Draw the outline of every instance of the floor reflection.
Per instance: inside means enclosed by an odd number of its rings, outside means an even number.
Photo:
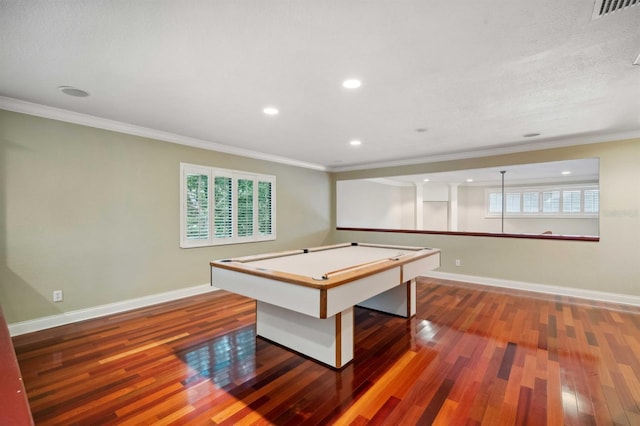
[[[204,378],[210,379],[215,384],[221,388],[233,383],[241,378],[254,373],[256,366],[256,348],[255,329],[252,325],[231,332],[207,342],[180,352],[177,355],[191,368],[198,374],[187,379],[187,384]]]

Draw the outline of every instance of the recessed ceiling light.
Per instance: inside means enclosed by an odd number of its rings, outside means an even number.
[[[466,179],[466,182],[471,183],[469,182],[473,182],[473,179],[469,178],[470,179]]]
[[[263,112],[267,115],[275,115],[279,114],[279,110],[277,108],[273,107],[265,107],[263,110]]]
[[[540,133],[527,133],[529,134],[525,134],[522,136],[528,138],[531,137],[535,137],[540,136]]]
[[[351,89],[355,89],[361,87],[362,84],[360,80],[356,79],[348,79],[343,81],[342,85],[344,88]]]
[[[573,172],[569,171],[562,171],[561,174],[564,175],[569,175]]]
[[[351,146],[359,146],[363,143],[359,140],[351,140],[350,143]]]
[[[69,86],[59,86],[58,89],[59,90],[63,93],[70,96],[79,97],[88,97],[89,93],[83,90]]]
[[[427,182],[431,181],[429,180],[431,179],[426,178],[422,181]]]

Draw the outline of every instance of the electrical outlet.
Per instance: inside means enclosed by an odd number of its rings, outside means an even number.
[[[455,265],[456,267],[460,267],[461,265],[461,261],[460,259],[456,259],[455,261]]]
[[[57,290],[53,291],[53,301],[56,302],[61,302],[63,299],[63,294],[62,290]]]

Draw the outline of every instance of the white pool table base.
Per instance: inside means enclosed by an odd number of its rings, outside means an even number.
[[[354,308],[350,307],[338,313],[327,318],[317,318],[261,301],[256,302],[256,334],[269,340],[300,353],[336,369],[342,368],[352,360],[354,355]],[[411,280],[358,304],[360,306],[407,318],[415,315],[416,303],[416,285],[415,280]]]

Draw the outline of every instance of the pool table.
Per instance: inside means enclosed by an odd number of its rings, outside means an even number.
[[[440,250],[428,248],[358,243],[347,243],[335,245],[219,260],[210,263],[212,286],[256,299],[256,334],[337,369],[342,368],[354,358],[354,318],[353,307],[356,305],[408,318],[416,313],[416,276],[440,266]]]

